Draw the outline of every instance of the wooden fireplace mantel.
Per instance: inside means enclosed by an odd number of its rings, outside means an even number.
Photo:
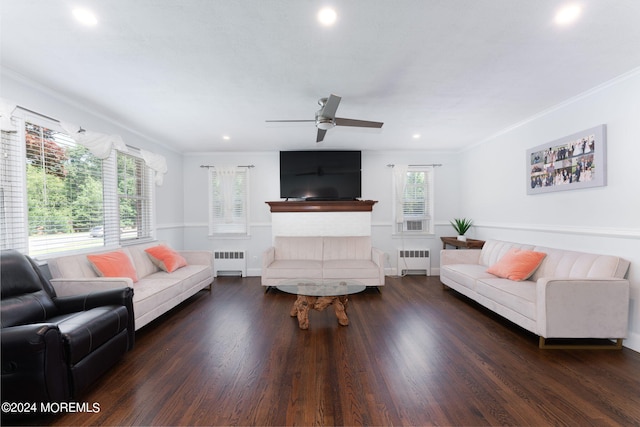
[[[371,212],[376,201],[370,200],[359,200],[357,201],[270,201],[266,202],[270,207],[272,213],[275,212]]]

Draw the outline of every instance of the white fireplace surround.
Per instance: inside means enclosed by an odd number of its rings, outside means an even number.
[[[371,236],[371,212],[274,212],[272,215],[272,236]]]
[[[374,201],[355,201],[353,202],[322,202],[318,203],[308,202],[266,202],[271,206],[272,228],[272,236],[371,236],[371,213]]]

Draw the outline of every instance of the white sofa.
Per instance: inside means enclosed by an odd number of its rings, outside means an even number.
[[[212,285],[214,279],[213,272],[213,256],[211,251],[176,251],[186,259],[188,265],[169,273],[163,271],[152,262],[145,249],[160,244],[158,241],[142,244],[127,246],[120,249],[128,255],[136,271],[138,281],[134,283],[132,279],[127,277],[99,277],[85,254],[65,256],[49,259],[48,263],[52,284],[58,296],[85,294],[89,292],[130,286],[134,291],[133,301],[136,331],[142,327],[201,290]],[[102,253],[111,251],[101,251],[95,253]]]
[[[617,340],[615,348],[622,348],[622,339],[627,336],[630,292],[629,281],[625,279],[630,262],[615,256],[601,255],[493,240],[488,240],[481,250],[441,250],[440,280],[443,284],[468,297],[527,330],[539,336],[539,347],[544,348],[553,347],[545,341],[549,338],[600,338]],[[498,277],[486,271],[499,260],[512,248],[544,252],[546,256],[530,278],[523,281],[515,281]]]
[[[367,236],[313,236],[309,237],[293,236],[275,236],[274,244],[263,253],[262,262],[262,285],[268,287],[275,286],[282,281],[290,279],[353,279],[367,286],[381,286],[385,285],[384,264],[384,252],[371,246],[371,238]]]

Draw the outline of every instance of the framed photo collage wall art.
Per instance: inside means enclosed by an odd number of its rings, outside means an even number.
[[[527,150],[527,195],[602,186],[606,186],[606,125],[603,124]]]

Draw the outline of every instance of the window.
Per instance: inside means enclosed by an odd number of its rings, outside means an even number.
[[[103,185],[102,162],[94,156],[85,148],[76,144],[68,135],[45,126],[27,121],[25,125],[25,139],[26,147],[25,158],[28,222],[29,254],[35,256],[58,251],[61,247],[70,250],[103,245],[103,239],[94,239],[89,236],[89,230],[103,224]]]
[[[248,235],[248,208],[247,210],[249,172],[248,168],[219,168],[209,167],[209,235]]]
[[[21,110],[13,119],[18,125],[18,132],[2,131],[0,168],[0,247],[16,249],[33,257],[103,247],[114,247],[131,241],[152,238],[152,219],[153,173],[140,156],[112,150],[107,159],[100,159],[62,130],[59,123]]]
[[[117,156],[117,178],[120,237],[121,241],[145,239],[152,237],[152,212],[151,197],[153,189],[153,180],[152,171],[146,167],[144,160],[139,157],[119,152]]]
[[[413,167],[394,166],[395,196],[395,233],[400,234],[434,234],[433,213],[433,166]]]

